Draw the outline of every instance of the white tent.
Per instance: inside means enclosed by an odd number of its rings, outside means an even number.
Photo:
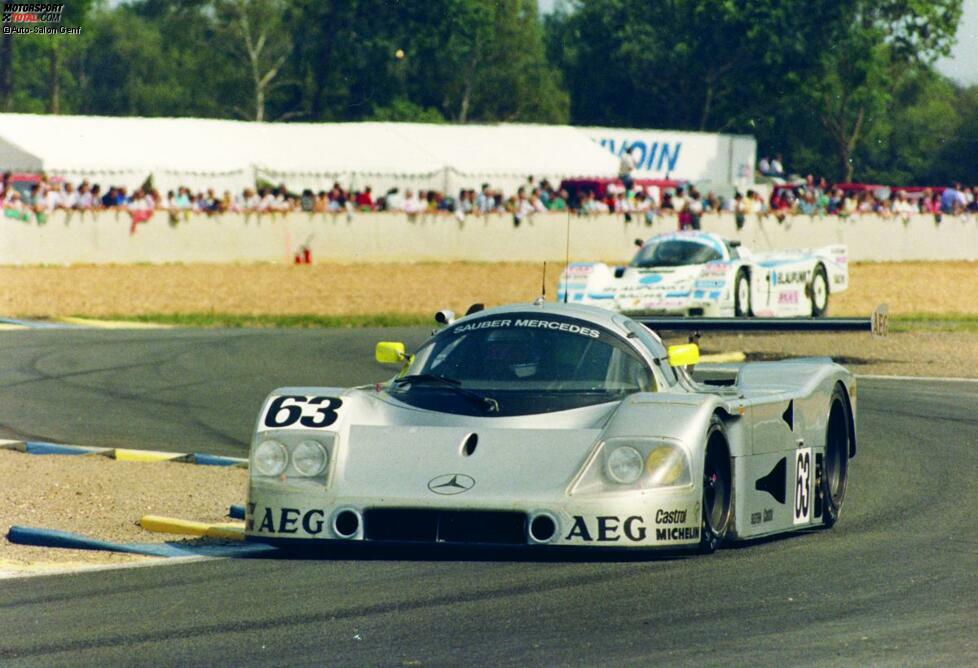
[[[567,126],[523,125],[442,125],[400,123],[389,126],[399,135],[434,155],[448,170],[446,191],[453,192],[460,188],[477,188],[485,182],[510,194],[526,182],[530,175],[539,181],[545,178],[556,184],[563,178],[588,177],[614,177],[617,173],[619,160],[575,128]]]
[[[370,185],[376,197],[394,187],[402,191],[411,188],[443,190],[446,186],[444,165],[421,146],[410,143],[393,129],[398,124],[382,123],[290,123],[286,124],[262,124],[255,129],[262,133],[261,149],[255,159],[256,177],[276,184],[283,182],[293,191],[309,188],[315,191],[326,190],[336,181],[345,187],[363,188]]]
[[[193,189],[238,190],[254,182],[250,156],[253,141],[252,124],[230,121],[198,119],[122,118],[13,114],[0,114],[0,169],[19,171],[41,171],[75,181],[85,179],[103,186],[124,186],[130,189],[138,187],[152,174],[155,187],[162,191],[185,185]]]
[[[618,159],[573,127],[532,125],[463,126],[398,123],[352,123],[278,124],[199,119],[133,118],[0,114],[0,170],[41,171],[73,180],[137,188],[152,174],[155,186],[163,192],[184,184],[194,190],[239,191],[259,178],[274,183],[284,183],[291,189],[328,190],[336,180],[346,187],[372,187],[377,196],[393,187],[429,189],[454,192],[461,188],[478,188],[484,181],[511,194],[531,176],[556,182],[567,177],[608,177],[617,174]]]

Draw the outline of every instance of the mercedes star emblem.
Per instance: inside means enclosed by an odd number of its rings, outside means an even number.
[[[453,495],[463,493],[471,489],[475,486],[475,480],[471,477],[467,475],[455,473],[456,474],[446,474],[438,476],[429,481],[428,486],[429,490],[437,494],[446,495]]]

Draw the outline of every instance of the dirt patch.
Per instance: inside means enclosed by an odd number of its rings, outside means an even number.
[[[147,532],[136,524],[141,516],[151,514],[208,522],[225,522],[229,504],[244,504],[247,484],[247,470],[236,468],[200,466],[178,463],[146,463],[118,461],[101,456],[32,455],[10,450],[0,450],[0,535],[5,536],[12,524],[76,532],[97,539],[125,543],[149,543],[186,539],[190,537]],[[40,567],[56,567],[77,564],[116,564],[147,559],[139,556],[97,551],[39,548],[12,544],[0,539],[0,572],[34,570]]]
[[[765,361],[804,356],[828,356],[858,374],[872,374],[969,378],[978,378],[978,332],[907,332],[890,334],[887,338],[877,338],[868,334],[844,333],[745,335],[705,335],[700,344],[704,352],[743,351],[749,360]],[[676,337],[668,342],[680,343],[684,341]]]
[[[404,263],[376,265],[324,264],[293,266],[284,264],[36,267],[0,267],[0,315],[53,317],[74,315],[101,317],[128,314],[193,313],[362,315],[380,313],[431,313],[446,307],[462,313],[471,303],[482,302],[490,305],[532,300],[541,294],[543,263]],[[894,316],[904,313],[978,313],[978,262],[915,262],[911,263],[865,263],[851,265],[850,290],[831,297],[831,315],[866,315],[879,303],[888,303]],[[547,264],[548,295],[554,296],[561,264]]]

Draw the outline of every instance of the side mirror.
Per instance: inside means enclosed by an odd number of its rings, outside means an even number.
[[[624,267],[615,267],[614,272],[614,277],[617,278],[621,278],[624,276],[626,268]]]
[[[375,358],[377,362],[388,364],[396,364],[403,363],[407,358],[405,351],[405,345],[400,342],[378,342],[375,349]]]
[[[731,240],[728,242],[729,246],[733,248],[737,248],[741,246],[742,244],[741,240]]]
[[[634,241],[634,245],[640,248],[644,247],[644,241],[641,239],[635,239]]]
[[[691,343],[686,344],[674,345],[668,347],[668,359],[671,367],[695,365],[699,360],[700,355],[698,345]]]
[[[450,325],[455,319],[455,315],[453,311],[449,310],[439,310],[435,315],[435,319],[438,324],[446,325]]]

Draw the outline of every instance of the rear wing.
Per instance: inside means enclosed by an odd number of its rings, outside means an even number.
[[[697,336],[703,332],[712,331],[739,332],[818,332],[867,331],[876,336],[886,336],[888,331],[888,305],[879,305],[868,318],[715,318],[693,317],[635,317],[631,319],[655,331],[674,331],[687,332]]]

